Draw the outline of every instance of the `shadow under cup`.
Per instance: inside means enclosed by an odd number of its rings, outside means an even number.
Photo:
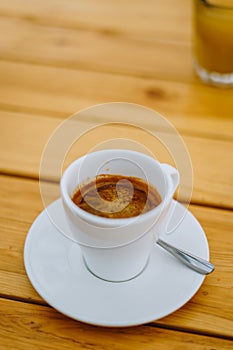
[[[94,152],[86,155],[76,160],[67,168],[62,177],[60,186],[62,199],[67,219],[71,234],[70,238],[79,244],[81,249],[86,266],[93,274],[102,279],[117,282],[125,281],[134,278],[144,270],[155,242],[161,234],[166,230],[169,214],[169,208],[175,191],[179,181],[178,171],[169,165],[165,164],[161,164],[153,158],[139,152],[117,149]],[[78,186],[94,180],[96,176],[102,174],[110,174],[137,177],[154,186],[160,194],[162,201],[158,206],[151,210],[138,216],[134,217],[120,219],[116,218],[107,218],[91,214],[78,207],[71,199]]]

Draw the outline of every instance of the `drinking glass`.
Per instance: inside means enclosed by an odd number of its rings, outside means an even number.
[[[194,38],[194,66],[197,74],[202,81],[211,84],[221,86],[233,86],[233,0],[193,0],[193,16]]]

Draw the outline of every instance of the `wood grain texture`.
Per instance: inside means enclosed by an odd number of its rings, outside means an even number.
[[[96,118],[86,120],[85,116],[76,122],[72,123],[68,131],[64,132],[63,142],[57,142],[56,148],[49,156],[49,163],[43,170],[42,177],[59,181],[62,168],[62,161],[65,160],[65,167],[76,158],[88,152],[101,148],[103,142],[107,142],[105,147],[132,148],[141,151],[148,150],[162,162],[167,162],[177,166],[177,156],[179,160],[179,149],[174,153],[176,141],[176,137],[163,134],[158,135],[157,126],[142,124],[146,126],[146,131],[126,126],[108,125],[92,129],[93,126],[101,122]],[[1,167],[3,172],[38,178],[43,151],[56,128],[61,123],[61,119],[4,112],[0,113],[2,127],[4,131],[0,140],[1,149],[0,153]],[[183,139],[186,145],[192,161],[194,187],[191,200],[196,203],[208,204],[216,206],[232,208],[233,174],[233,169],[231,165],[231,156],[233,149],[233,142],[188,136],[184,136]],[[172,144],[173,150],[168,149],[156,138],[162,136],[167,144]],[[70,146],[72,136],[76,141],[69,150],[64,144],[65,139]],[[187,198],[186,193],[185,189],[183,198]],[[155,136],[147,131],[156,133]],[[65,157],[65,150],[68,152]],[[223,168],[228,170],[223,172]]]
[[[149,38],[140,34],[131,34],[123,33],[120,35],[105,31],[95,31],[55,27],[47,26],[43,26],[39,23],[23,19],[7,17],[0,17],[0,59],[21,62],[52,66],[82,69],[129,75],[175,81],[180,81],[200,83],[194,72],[192,61],[192,47],[190,43],[164,40],[159,37]]]
[[[211,258],[216,267],[215,272],[207,277],[199,291],[188,304],[173,314],[155,323],[161,326],[170,327],[193,332],[198,332],[215,335],[229,337],[233,337],[233,310],[231,301],[233,297],[233,288],[231,276],[233,272],[232,255],[233,240],[232,235],[233,223],[232,214],[230,211],[201,207],[192,205],[190,209],[201,223],[205,231],[209,241]],[[24,242],[28,231],[32,223],[43,207],[40,196],[38,182],[31,180],[21,179],[5,176],[0,177],[2,188],[0,195],[1,218],[0,249],[1,253],[0,280],[0,294],[6,297],[20,300],[24,300],[39,303],[44,303],[33,289],[25,274],[23,259],[23,252]],[[50,201],[54,200],[58,195],[58,185],[54,184],[50,184]],[[224,240],[222,240],[222,232],[224,232]]]
[[[195,350],[230,350],[232,344],[230,340],[219,339],[206,336],[185,333],[178,331],[161,329],[156,327],[148,326],[143,326],[123,329],[103,328],[86,325],[69,319],[51,308],[37,305],[33,305],[0,299],[0,305],[2,312],[0,317],[1,331],[1,349],[12,349],[17,350],[28,349],[32,350],[43,349],[89,349],[104,350],[113,349],[132,350],[151,349],[158,348],[162,350],[170,349],[171,350],[181,349],[188,350],[191,348]]]
[[[233,92],[231,88],[227,90],[193,84],[152,79],[148,79],[72,69],[50,67],[20,63],[0,61],[0,74],[1,78],[0,93],[0,108],[22,110],[28,111],[30,113],[36,110],[39,114],[48,114],[65,118],[81,109],[100,103],[117,102],[126,102],[140,104],[153,109],[162,114],[182,133],[208,137],[232,139],[233,131],[232,117],[233,113]]]
[[[161,3],[150,0],[146,0],[142,2],[138,0],[133,3],[129,0],[122,2],[115,0],[111,1],[105,0],[98,1],[90,0],[79,2],[72,0],[63,1],[59,0],[50,0],[49,2],[42,0],[38,3],[37,1],[19,0],[12,0],[9,2],[0,2],[0,15],[26,19],[30,22],[35,22],[43,26],[45,24],[51,26],[99,31],[110,35],[114,34],[119,36],[123,33],[135,34],[150,38],[158,37],[162,40],[177,40],[181,41],[190,40],[191,32],[191,27],[190,23],[191,17],[191,0],[177,0],[174,7],[174,0],[165,0]]]
[[[0,349],[20,350],[25,349],[118,349],[205,350],[228,350],[232,348],[233,330],[233,284],[232,280],[233,266],[232,210],[233,174],[232,160],[233,146],[233,89],[219,89],[201,84],[194,74],[192,63],[192,0],[139,1],[97,0],[12,0],[0,2],[0,162],[2,171],[0,193]],[[173,156],[179,149],[170,131],[143,115],[133,115],[131,126],[119,125],[101,125],[112,120],[107,113],[83,113],[77,122],[73,123],[62,141],[56,143],[54,153],[49,155],[42,177],[51,181],[38,183],[40,164],[45,147],[55,129],[72,114],[84,108],[111,101],[115,102],[122,101],[144,105],[164,115],[175,127],[183,138],[191,157],[194,174],[194,187],[190,209],[203,226],[209,242],[211,258],[216,267],[214,273],[208,276],[195,296],[183,307],[174,313],[162,319],[140,327],[124,329],[112,329],[90,326],[69,319],[48,306],[32,287],[25,271],[23,259],[24,242],[30,226],[44,207],[39,190],[46,191],[46,204],[59,197],[58,181],[62,170],[74,159],[91,150],[101,148],[104,141],[115,147],[120,139],[122,147],[140,150],[148,149],[161,161],[176,165]],[[68,139],[80,136],[65,156],[61,156]],[[169,143],[168,150],[154,135]],[[122,114],[121,123],[126,122]],[[142,128],[134,128],[135,123]],[[61,166],[59,159],[65,160]]]

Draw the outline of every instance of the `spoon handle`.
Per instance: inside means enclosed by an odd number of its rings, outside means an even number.
[[[175,247],[160,239],[158,239],[156,243],[181,261],[190,268],[202,274],[207,274],[211,273],[214,269],[214,265],[206,260],[203,259],[183,250]]]

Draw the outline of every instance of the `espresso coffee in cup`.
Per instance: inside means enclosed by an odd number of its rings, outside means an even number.
[[[144,180],[136,177],[110,174],[97,175],[93,181],[78,187],[72,197],[73,202],[80,208],[92,214],[103,217],[110,218],[130,218],[147,212],[151,210],[161,203],[161,197],[157,190],[151,184],[147,184]]]
[[[70,232],[69,237],[75,242],[79,244],[85,265],[92,274],[104,280],[115,282],[127,281],[139,275],[146,267],[152,250],[156,241],[165,230],[168,223],[173,195],[179,182],[179,175],[177,170],[170,165],[160,163],[155,159],[142,153],[129,150],[115,149],[110,149],[90,153],[74,161],[65,171],[61,180],[61,194],[65,213]],[[93,205],[97,200],[97,213],[92,214]],[[106,172],[99,171],[103,168]],[[72,199],[77,200],[77,204]],[[111,216],[116,214],[121,216]]]

